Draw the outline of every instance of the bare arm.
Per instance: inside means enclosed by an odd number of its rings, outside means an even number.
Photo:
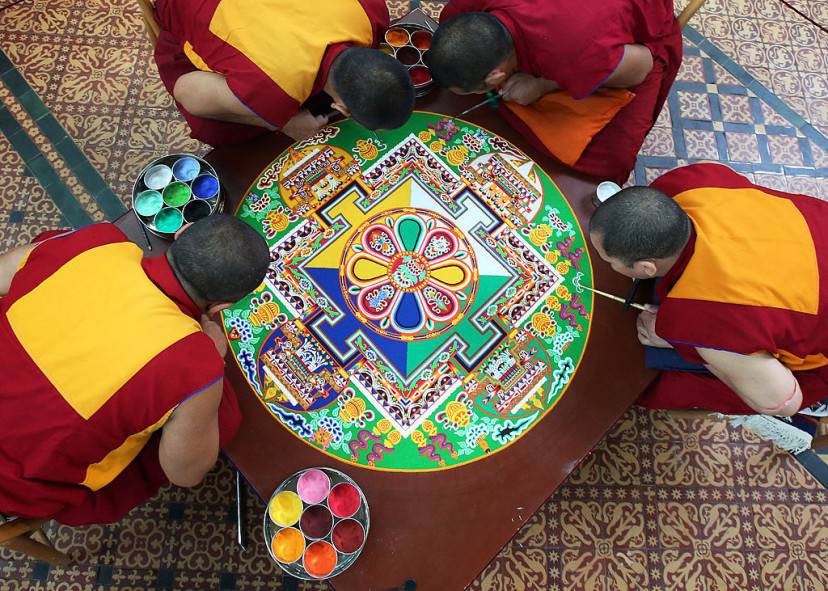
[[[36,244],[29,244],[18,247],[0,255],[0,298],[8,294],[12,280],[24,258],[35,248]]]
[[[223,381],[219,380],[211,386],[186,400],[177,407],[172,416],[163,427],[159,451],[159,459],[163,470],[170,482],[178,486],[189,487],[199,484],[217,461],[219,445],[218,411],[222,395]]]
[[[195,116],[260,127],[272,130],[280,129],[262,119],[240,101],[228,86],[224,76],[213,72],[195,71],[182,75],[176,82],[174,89],[174,98],[189,112]],[[281,128],[282,132],[298,141],[310,136],[327,123],[327,117],[313,115],[306,110],[301,110]]]
[[[653,68],[653,59],[652,54],[648,48],[642,45],[625,45],[624,55],[616,69],[610,76],[604,84],[605,87],[618,88],[628,88],[636,86],[644,80]]]
[[[250,125],[272,129],[276,129],[258,116],[241,102],[233,93],[229,87],[223,75],[212,72],[194,71],[183,75],[178,78],[174,87],[174,97],[190,114],[200,117]]]
[[[698,353],[704,360],[709,370],[741,397],[744,402],[759,413],[768,415],[791,416],[797,412],[802,404],[802,393],[798,381],[792,372],[774,357],[766,352],[749,355],[742,355],[730,352],[701,348],[697,348]]]
[[[518,72],[509,77],[500,89],[502,98],[507,101],[523,105],[528,105],[533,103],[545,95],[558,89],[559,87],[556,82],[522,73]]]

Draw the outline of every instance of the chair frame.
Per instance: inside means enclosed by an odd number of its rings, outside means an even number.
[[[51,543],[42,528],[47,519],[16,519],[0,525],[0,546],[23,553],[35,559],[44,561],[55,566],[67,566],[71,561],[70,557],[64,553],[57,550]]]
[[[143,19],[146,26],[149,37],[153,47],[156,45],[160,32],[160,28],[155,13],[155,5],[153,0],[138,0],[138,4],[140,8]]]
[[[683,29],[688,23],[688,22],[705,3],[707,0],[690,0],[687,6],[680,13],[677,18],[680,28]]]

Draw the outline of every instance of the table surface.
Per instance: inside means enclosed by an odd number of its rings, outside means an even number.
[[[335,460],[296,438],[267,412],[245,380],[234,361],[228,360],[228,376],[236,388],[244,418],[239,434],[224,452],[265,500],[285,477],[305,467],[322,465],[338,468],[353,477],[364,490],[371,510],[371,531],[362,556],[350,569],[330,582],[337,591],[389,590],[412,578],[420,590],[463,590],[580,463],[654,377],[654,373],[644,368],[642,348],[635,345],[635,311],[624,312],[620,304],[599,297],[595,302],[588,345],[580,367],[558,405],[515,444],[483,461],[443,471],[419,473],[394,473],[364,469]],[[227,192],[226,211],[233,211],[259,173],[291,142],[285,137],[275,133],[248,144],[215,149],[206,157],[216,169]],[[578,175],[532,148],[492,110],[486,106],[469,115],[468,121],[497,133],[525,151],[552,177],[570,204],[584,229],[594,208],[590,199],[596,183]],[[480,100],[479,96],[462,97],[438,90],[418,100],[417,109],[454,115]],[[610,269],[590,247],[596,288],[625,296],[631,283]],[[131,212],[119,223],[139,244],[146,243]],[[156,255],[166,248],[162,240],[151,237]]]

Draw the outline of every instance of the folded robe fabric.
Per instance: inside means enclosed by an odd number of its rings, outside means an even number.
[[[572,166],[577,162],[595,135],[605,128],[615,116],[635,98],[635,94],[625,89],[601,89],[587,97],[577,100],[560,91],[547,94],[531,105],[526,106],[508,102],[503,103],[507,119],[517,118],[521,121],[524,133],[528,132],[528,139],[545,149],[563,163]]]

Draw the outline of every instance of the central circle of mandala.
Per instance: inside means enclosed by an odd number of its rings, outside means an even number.
[[[381,335],[398,340],[417,340],[436,337],[461,321],[472,304],[477,291],[477,266],[474,252],[464,235],[452,222],[436,213],[421,209],[408,208],[386,211],[368,220],[354,232],[345,248],[341,268],[340,283],[345,301],[352,313],[367,326]]]
[[[418,253],[410,251],[406,251],[402,253],[394,255],[388,268],[388,276],[389,280],[394,287],[405,292],[409,292],[421,290],[426,284],[429,274],[429,267],[428,262],[424,256]]]

